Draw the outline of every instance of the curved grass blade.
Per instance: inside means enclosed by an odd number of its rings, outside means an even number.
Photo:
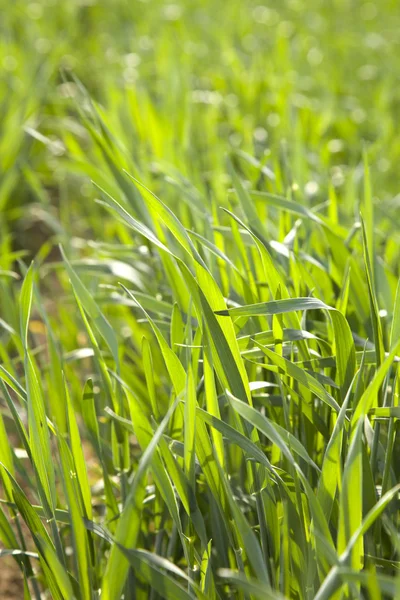
[[[342,391],[343,398],[349,387],[355,373],[356,361],[354,343],[350,328],[345,318],[340,312],[321,301],[315,298],[304,297],[306,298],[284,298],[280,300],[273,301],[240,307],[217,312],[217,314],[234,317],[241,316],[249,316],[274,315],[307,310],[326,310],[330,312],[331,317],[334,330],[337,359],[337,366],[339,383]]]
[[[246,594],[259,600],[287,600],[287,598],[277,591],[265,584],[261,584],[258,580],[248,579],[239,573],[228,569],[220,569],[218,572],[218,576],[224,580],[233,584],[240,590]]]

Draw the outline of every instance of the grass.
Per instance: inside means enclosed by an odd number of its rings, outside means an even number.
[[[100,3],[16,3],[7,7],[0,27],[3,74],[1,81],[0,184],[0,473],[2,484],[0,511],[0,557],[12,555],[20,567],[25,599],[87,600],[219,598],[382,599],[400,596],[399,480],[397,422],[399,417],[400,293],[397,166],[400,150],[396,127],[398,116],[398,12],[396,2],[324,2],[246,3],[187,2],[172,4],[104,0]]]

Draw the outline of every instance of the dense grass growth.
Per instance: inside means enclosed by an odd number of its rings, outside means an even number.
[[[399,108],[398,10],[396,2],[272,2],[268,4],[202,1],[178,3],[105,1],[101,2],[39,3],[17,2],[3,11],[0,155],[0,479],[0,557],[12,554],[20,567],[25,598],[83,599],[273,599],[400,598],[399,475],[398,446],[400,329],[398,164],[400,145],[396,132]]]

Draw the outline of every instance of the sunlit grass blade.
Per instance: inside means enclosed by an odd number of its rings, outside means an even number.
[[[124,509],[119,519],[115,534],[115,540],[116,544],[112,548],[103,577],[102,594],[105,600],[119,600],[125,581],[128,571],[129,565],[128,561],[121,556],[119,545],[130,548],[135,547],[140,527],[140,519],[145,492],[145,476],[147,471],[151,464],[152,458],[160,439],[164,432],[175,409],[175,403],[170,408],[144,452],[137,470],[136,470],[128,496],[125,503]]]
[[[337,550],[339,555],[345,551],[352,536],[360,525],[362,520],[362,480],[363,476],[362,461],[362,421],[360,421],[355,430],[350,445],[344,469],[342,486],[339,504],[339,522],[337,546]],[[350,564],[355,570],[361,570],[363,566],[363,540],[359,538],[357,544],[353,545]]]
[[[76,294],[80,301],[84,309],[108,345],[110,350],[117,365],[119,361],[118,354],[118,342],[114,330],[98,307],[92,296],[82,282],[68,260],[62,248],[60,248],[67,271]]]

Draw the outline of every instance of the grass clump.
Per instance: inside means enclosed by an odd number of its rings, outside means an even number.
[[[398,148],[392,125],[396,110],[390,65],[395,65],[395,6],[387,0],[380,13],[375,3],[359,3],[360,21],[343,1],[328,7],[314,0],[305,14],[297,2],[268,7],[232,2],[226,6],[226,29],[221,37],[214,3],[144,6],[135,21],[136,37],[130,40],[130,13],[124,2],[67,6],[41,13],[41,4],[30,5],[37,33],[50,35],[62,14],[73,26],[61,41],[59,52],[44,52],[32,96],[17,112],[4,103],[4,113],[17,134],[0,193],[2,215],[0,322],[0,472],[2,484],[0,519],[1,556],[12,555],[20,568],[24,597],[87,600],[206,598],[395,598],[399,596],[398,362],[400,354],[400,302],[394,165]],[[29,78],[16,57],[6,63],[15,98],[26,98]],[[22,52],[18,7],[8,10],[8,48]],[[339,59],[345,48],[353,60],[351,72]],[[86,32],[79,52],[75,45],[84,23]],[[372,47],[382,70],[373,70]],[[99,49],[99,39],[108,41],[107,53]],[[39,42],[33,33],[24,50]],[[203,65],[209,52],[216,63]],[[159,32],[153,42],[145,32]]]

